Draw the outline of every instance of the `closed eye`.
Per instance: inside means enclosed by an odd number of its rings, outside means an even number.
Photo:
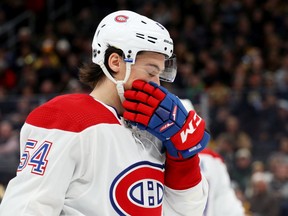
[[[148,72],[149,76],[152,77],[159,76],[159,73],[154,71],[152,72]]]
[[[145,65],[147,66],[146,70],[151,77],[158,76],[162,73],[164,72],[156,65],[152,64],[147,64],[149,65]]]
[[[160,73],[162,71],[158,65],[154,64],[148,64],[145,66],[149,66],[147,67],[152,68],[150,69],[156,72],[156,73]]]

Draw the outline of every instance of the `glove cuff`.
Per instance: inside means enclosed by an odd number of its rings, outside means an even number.
[[[192,157],[185,160],[173,160],[172,158],[168,157],[167,156],[165,167],[165,185],[170,188],[176,190],[183,190],[188,189],[195,186],[196,185],[202,180],[202,177],[199,164],[200,162],[198,154],[197,154]]]
[[[193,156],[203,150],[207,145],[210,139],[210,136],[208,132],[204,131],[204,134],[200,142],[193,146],[185,150],[180,150],[176,149],[175,145],[169,140],[164,141],[163,144],[165,147],[166,148],[168,157],[169,157],[175,160],[177,159],[181,159],[181,160],[189,158]]]

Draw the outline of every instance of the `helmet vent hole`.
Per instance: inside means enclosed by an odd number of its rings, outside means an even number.
[[[144,24],[148,24],[146,22],[142,20],[141,22]]]
[[[93,53],[94,59],[97,55],[97,50],[95,49],[94,48]]]

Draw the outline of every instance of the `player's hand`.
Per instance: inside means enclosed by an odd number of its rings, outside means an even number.
[[[151,82],[148,83],[140,80],[135,80],[132,85],[132,89],[125,91],[124,96],[127,99],[123,102],[123,106],[126,110],[124,113],[124,118],[130,121],[134,125],[141,129],[147,130],[148,131],[162,141],[169,155],[173,158],[189,158],[201,151],[208,143],[210,136],[205,130],[205,121],[193,111],[188,112],[181,103],[180,99],[163,87]]]

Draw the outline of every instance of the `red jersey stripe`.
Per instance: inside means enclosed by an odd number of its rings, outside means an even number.
[[[95,125],[104,123],[111,124],[120,124],[116,116],[108,109],[104,105],[93,99],[90,95],[82,94],[68,94],[66,95],[58,96],[44,104],[40,106],[31,112],[26,119],[26,123],[39,127],[50,129],[58,129],[73,132],[80,132],[89,127]]]

